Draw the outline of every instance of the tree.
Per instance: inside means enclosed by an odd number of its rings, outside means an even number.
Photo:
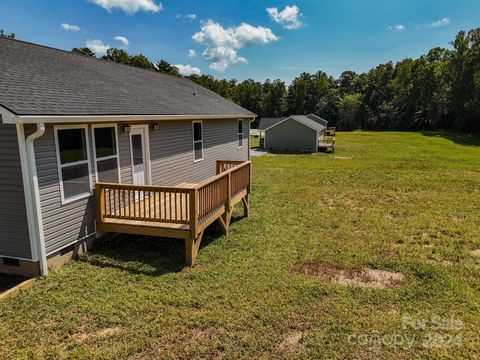
[[[166,61],[165,60],[161,60],[154,65],[156,71],[167,74],[177,76],[181,76],[177,68]]]
[[[6,34],[3,29],[0,29],[0,37],[4,37],[12,39],[15,39],[16,38],[16,34],[14,33]]]
[[[96,57],[96,54],[88,48],[84,47],[86,48],[73,48],[71,52],[75,54],[78,54],[92,57]]]
[[[262,90],[263,102],[263,106],[262,113],[274,117],[280,117],[286,115],[287,107],[287,89],[284,81],[279,79],[272,81],[268,79],[263,83]]]
[[[106,54],[102,56],[102,59],[116,62],[126,64],[130,64],[130,56],[125,50],[116,48],[109,48],[106,53]]]

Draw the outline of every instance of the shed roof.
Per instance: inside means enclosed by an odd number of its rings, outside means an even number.
[[[285,117],[277,117],[275,118],[262,118],[259,123],[258,130],[264,130],[280,122],[285,119],[287,118]]]
[[[317,115],[313,114],[311,114],[307,115],[308,118],[315,121],[321,125],[325,126],[326,128],[328,125],[328,121],[325,119]]]
[[[209,90],[187,79],[168,75],[113,62],[75,54],[65,51],[26,42],[0,37],[0,105],[17,115],[67,116],[140,115],[215,115],[254,117],[253,113]]]
[[[304,115],[293,115],[289,117],[301,123],[306,126],[310,127],[318,132],[320,132],[326,129],[326,127]]]

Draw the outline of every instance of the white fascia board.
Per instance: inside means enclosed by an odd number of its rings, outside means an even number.
[[[16,123],[15,120],[16,115],[4,107],[0,105],[0,117],[1,123],[6,124],[12,124]]]
[[[220,119],[254,119],[257,115],[97,115],[80,116],[75,115],[71,116],[51,116],[29,115],[15,115],[11,118],[7,119],[9,121],[3,123],[22,123],[26,124],[42,122],[45,123],[85,123],[108,122],[119,122],[124,121],[128,122],[145,121],[156,121],[179,120],[197,120]]]

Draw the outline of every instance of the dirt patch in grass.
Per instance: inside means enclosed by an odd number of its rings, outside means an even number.
[[[107,338],[112,336],[117,335],[123,332],[123,329],[119,327],[114,327],[110,328],[106,328],[93,332],[89,332],[91,333],[80,331],[72,335],[71,338],[72,339],[78,342],[82,342],[86,341],[90,339]]]
[[[283,352],[286,351],[291,352],[295,352],[300,351],[304,349],[304,345],[301,341],[303,337],[303,332],[296,330],[288,333],[285,337],[283,341],[279,344],[278,349],[278,350]]]
[[[12,288],[19,284],[28,279],[27,277],[19,275],[13,274],[8,274],[0,273],[0,293]]]
[[[317,276],[329,281],[340,284],[352,286],[356,286],[368,288],[377,288],[379,289],[391,287],[403,283],[405,279],[404,275],[398,272],[393,272],[368,268],[358,269],[347,269],[336,266],[314,263],[304,263],[297,267],[297,271],[302,274]]]
[[[339,160],[351,160],[352,158],[352,157],[336,156],[335,155],[334,159]]]
[[[474,249],[470,251],[470,253],[471,255],[476,257],[480,257],[480,248],[476,249]]]

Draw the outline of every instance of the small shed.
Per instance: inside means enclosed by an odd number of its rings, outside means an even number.
[[[311,115],[306,116],[302,115],[294,115],[284,118],[268,119],[269,127],[262,123],[259,125],[263,128],[264,136],[264,148],[269,151],[280,152],[314,152],[318,151],[318,143],[323,137],[325,132],[326,126],[311,118]]]

